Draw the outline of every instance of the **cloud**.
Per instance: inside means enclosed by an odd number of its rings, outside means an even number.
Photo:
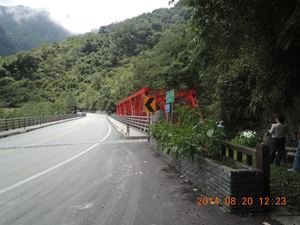
[[[76,1],[72,0],[0,0],[0,5],[2,1],[12,5],[25,5],[34,8],[43,9],[49,11],[51,17],[60,24],[75,33],[80,33],[89,31],[95,28],[97,29],[101,26],[110,24],[110,23],[119,21],[136,16],[145,12],[149,12],[157,8],[165,7],[169,7],[168,2],[170,0],[125,0],[127,1],[119,0],[78,0]]]
[[[11,0],[0,0],[0,5],[6,5],[4,6],[11,5],[13,4],[13,1]]]
[[[23,6],[17,6],[15,7],[6,7],[2,10],[0,10],[0,13],[4,13],[10,15],[13,19],[16,22],[20,24],[23,21],[29,19],[38,15],[42,15],[48,17],[49,17],[49,13],[43,10],[39,10],[35,9],[35,10],[31,8]]]

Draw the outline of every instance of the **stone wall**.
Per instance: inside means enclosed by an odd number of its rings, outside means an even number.
[[[263,175],[262,171],[254,169],[234,169],[223,165],[211,159],[205,158],[197,158],[193,161],[185,159],[176,159],[167,154],[162,151],[160,146],[152,137],[150,140],[150,144],[153,150],[157,152],[160,156],[179,172],[183,174],[200,189],[205,196],[214,198],[218,197],[220,204],[227,211],[234,213],[261,211],[265,209],[260,204],[259,198],[263,196]],[[236,198],[236,204],[225,204],[226,198]],[[254,203],[250,203],[252,199]]]

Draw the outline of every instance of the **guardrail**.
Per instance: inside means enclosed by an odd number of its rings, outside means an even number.
[[[255,161],[257,150],[254,148],[252,148],[240,145],[234,144],[227,142],[225,142],[224,144],[223,142],[221,154],[226,157],[245,164],[249,166],[254,166],[253,163],[254,159]]]
[[[254,148],[252,148],[227,142],[225,142],[224,144],[223,142],[221,154],[226,157],[242,163],[247,165],[255,167],[255,164],[257,156],[258,147]],[[295,147],[291,147],[287,146],[285,147],[286,151],[286,158],[289,157],[294,157],[296,153],[297,148]]]
[[[225,141],[222,145],[221,153],[223,156],[247,165],[262,171],[262,180],[261,180],[263,187],[264,192],[264,196],[269,196],[270,192],[270,150],[271,150],[269,145],[259,144],[255,148],[251,148],[244,146],[233,144]],[[286,156],[294,156],[297,148],[291,147],[286,146]]]
[[[149,131],[149,126],[150,120],[149,122],[149,117],[145,116],[121,116],[113,114],[114,115],[111,115],[112,118],[119,121],[124,123],[130,126],[135,128],[144,133],[148,133]]]
[[[268,145],[262,144],[258,144],[255,148],[251,148],[244,146],[234,144],[227,142],[226,142],[222,144],[221,154],[226,157],[237,161],[241,163],[247,164],[247,165],[257,169],[262,172],[262,176],[260,181],[263,188],[263,196],[269,196],[270,192],[270,146]],[[267,210],[268,206],[266,206]]]
[[[22,128],[35,125],[40,125],[40,124],[52,122],[61,120],[73,118],[78,117],[80,116],[76,114],[65,114],[63,115],[53,115],[45,116],[31,117],[11,118],[4,119],[0,119],[0,132],[19,128]]]

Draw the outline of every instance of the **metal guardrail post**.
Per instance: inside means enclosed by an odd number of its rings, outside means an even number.
[[[130,134],[130,127],[128,123],[126,126],[127,134],[128,137]]]
[[[147,132],[148,138],[148,142],[150,142],[150,136],[151,138],[150,129],[150,122],[151,124],[150,118],[150,114],[149,114],[147,119],[148,127]]]

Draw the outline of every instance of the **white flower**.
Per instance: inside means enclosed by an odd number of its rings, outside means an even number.
[[[241,137],[250,138],[255,137],[256,136],[256,132],[254,131],[248,130],[244,130],[246,131],[242,131],[240,134]]]

